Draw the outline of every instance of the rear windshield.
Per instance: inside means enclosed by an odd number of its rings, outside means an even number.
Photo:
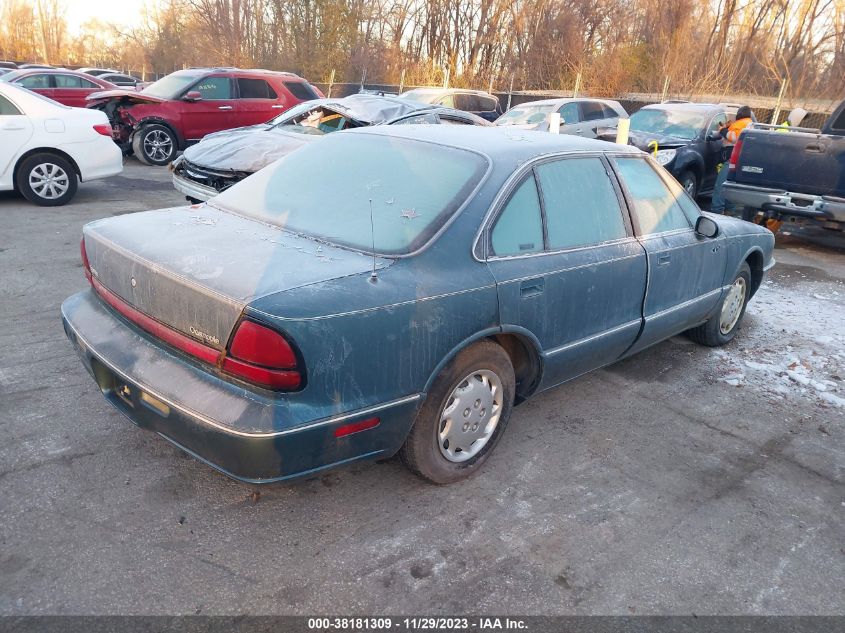
[[[546,105],[520,105],[512,108],[496,120],[496,125],[515,125],[538,124],[543,123],[551,112],[555,109],[555,104],[548,104]]]
[[[215,206],[270,223],[284,229],[364,251],[374,250],[379,254],[394,255],[411,253],[427,242],[467,198],[485,173],[487,162],[476,153],[420,141],[368,134],[345,133],[333,135],[299,149],[220,194],[211,201]]]
[[[287,81],[283,82],[285,86],[291,93],[296,98],[303,101],[319,98],[319,96],[310,85],[304,82],[294,81]]]

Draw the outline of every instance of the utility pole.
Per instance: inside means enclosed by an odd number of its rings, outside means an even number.
[[[405,75],[405,71],[404,67],[401,71],[400,75],[399,88],[399,94],[403,93]]]
[[[784,78],[782,81],[776,104],[771,121],[771,125],[777,125],[780,114],[782,102],[785,95],[788,79]]]
[[[665,78],[662,94],[661,99],[661,103],[666,101],[668,95],[669,83],[669,77],[668,74]]]
[[[581,87],[582,75],[583,74],[579,71],[576,76],[575,86],[573,92],[573,98],[577,97]]]
[[[506,110],[509,110],[511,107],[511,103],[513,90],[513,86],[514,78],[512,74],[511,76],[510,83],[508,93],[508,98],[507,103]]]

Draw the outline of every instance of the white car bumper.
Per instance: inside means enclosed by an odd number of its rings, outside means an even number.
[[[119,147],[108,137],[102,136],[85,142],[60,145],[58,148],[70,155],[79,167],[82,182],[103,178],[121,173],[123,169],[123,156]]]

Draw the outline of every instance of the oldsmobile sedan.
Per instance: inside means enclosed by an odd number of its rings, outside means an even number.
[[[490,128],[414,125],[373,127],[335,135],[296,151],[202,205],[130,214],[93,222],[83,227],[82,261],[92,288],[68,298],[61,307],[65,331],[107,400],[130,418],[234,479],[268,483],[356,461],[398,455],[414,472],[435,483],[455,482],[480,470],[502,437],[515,403],[682,332],[703,345],[724,345],[738,334],[746,307],[773,263],[773,235],[761,227],[732,218],[705,214],[658,163],[635,148],[569,136]]]

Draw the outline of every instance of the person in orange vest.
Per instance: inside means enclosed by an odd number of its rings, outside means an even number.
[[[723,186],[728,174],[728,162],[731,152],[741,133],[747,126],[753,122],[753,114],[750,106],[741,106],[737,111],[735,120],[728,125],[720,125],[718,132],[723,139],[722,163],[714,187],[711,203],[711,212],[725,214],[727,202],[722,195]]]

